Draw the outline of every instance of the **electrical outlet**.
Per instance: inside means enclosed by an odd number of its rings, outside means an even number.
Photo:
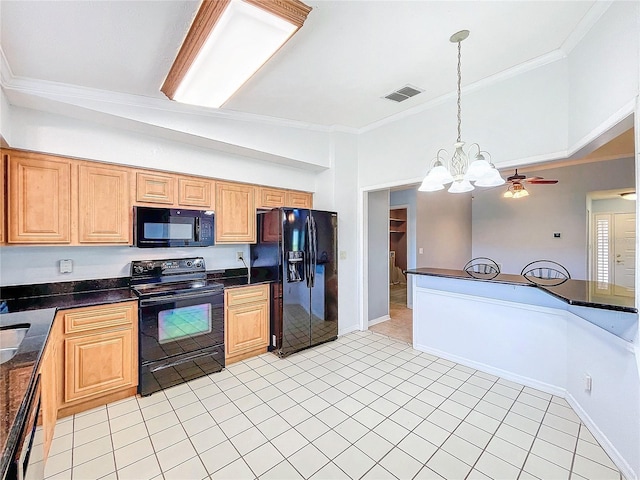
[[[59,272],[63,274],[66,273],[72,273],[73,271],[73,261],[69,259],[64,259],[66,260],[60,260],[59,263]]]
[[[244,256],[242,251],[238,251],[237,253],[236,251],[236,260],[238,261],[242,261],[244,260]]]
[[[585,374],[584,377],[584,387],[585,391],[590,392],[591,392],[592,388],[592,378],[589,374]]]

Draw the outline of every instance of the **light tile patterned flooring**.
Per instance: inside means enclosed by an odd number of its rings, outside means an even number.
[[[371,479],[580,479],[621,479],[620,473],[580,420],[563,399],[417,351],[409,345],[372,332],[354,332],[327,344],[280,359],[269,353],[233,365],[221,372],[142,398],[134,397],[58,421],[46,472],[46,478],[81,479],[294,479],[299,478],[330,479],[362,478]]]

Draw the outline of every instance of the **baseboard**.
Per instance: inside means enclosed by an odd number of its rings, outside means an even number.
[[[414,343],[413,348],[417,350],[437,356],[483,372],[503,378],[547,393],[565,398],[567,394],[566,390],[561,387],[536,380],[532,378],[516,374],[512,372],[494,367],[480,362],[473,361],[465,357],[458,356],[453,354],[419,344]]]
[[[638,477],[631,467],[605,435],[573,396],[568,391],[565,398],[570,405],[609,456],[616,466],[627,480],[638,480]]]
[[[352,325],[348,327],[343,329],[339,329],[338,336],[342,336],[350,333],[355,331],[359,331],[361,330],[359,325]]]
[[[372,320],[369,320],[368,325],[368,327],[387,321],[391,319],[391,318],[388,314],[383,316],[382,316]]]

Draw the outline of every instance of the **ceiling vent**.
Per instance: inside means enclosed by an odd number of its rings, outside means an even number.
[[[425,90],[409,85],[405,85],[405,86],[385,96],[386,99],[396,102],[401,102],[418,94]]]

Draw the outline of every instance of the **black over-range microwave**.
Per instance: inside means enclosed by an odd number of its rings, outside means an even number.
[[[134,207],[134,246],[148,248],[171,247],[199,247],[210,246],[214,244],[214,216],[212,212],[181,209],[175,209],[144,207]]]

